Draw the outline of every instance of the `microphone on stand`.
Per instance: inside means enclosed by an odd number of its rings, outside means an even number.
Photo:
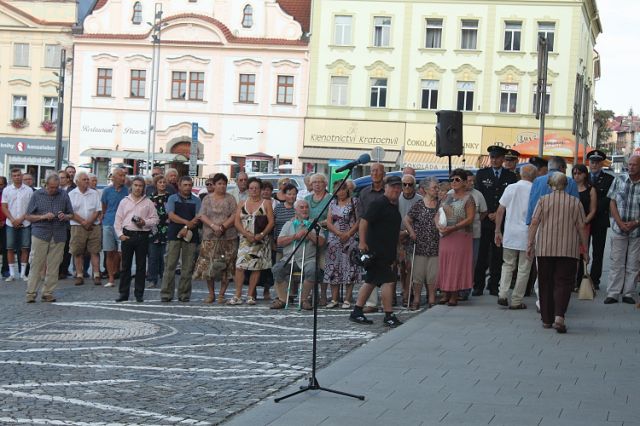
[[[358,159],[352,161],[338,168],[335,172],[338,173],[343,172],[343,171],[352,169],[356,166],[366,164],[370,162],[371,158],[369,154],[366,153],[361,155]]]

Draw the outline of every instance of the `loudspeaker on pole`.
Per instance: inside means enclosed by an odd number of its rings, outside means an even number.
[[[438,157],[451,156],[459,156],[463,155],[463,119],[462,112],[449,110],[441,110],[436,112],[437,117],[436,134],[436,154]]]

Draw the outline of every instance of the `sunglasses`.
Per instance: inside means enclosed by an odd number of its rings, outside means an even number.
[[[455,178],[451,178],[450,177],[449,182],[462,182],[462,179],[459,177],[453,177]]]
[[[403,186],[406,187],[412,187],[415,185],[412,183],[403,183]]]

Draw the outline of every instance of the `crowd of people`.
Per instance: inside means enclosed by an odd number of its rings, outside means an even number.
[[[515,310],[526,309],[524,297],[535,292],[543,326],[566,332],[565,316],[572,292],[577,288],[592,252],[591,276],[599,289],[607,230],[611,223],[611,268],[605,303],[636,303],[634,293],[640,265],[640,156],[630,156],[628,172],[615,177],[601,171],[606,155],[597,149],[588,153],[589,167],[577,164],[567,178],[565,159],[535,157],[517,169],[518,152],[493,145],[488,151],[491,164],[475,173],[455,168],[445,183],[430,177],[418,183],[413,168],[404,168],[402,176],[386,176],[382,164],[371,164],[371,183],[354,196],[354,182],[336,182],[331,189],[323,173],[305,176],[306,188],[299,188],[285,177],[278,182],[278,188],[242,172],[236,177],[237,189],[227,191],[229,180],[222,172],[208,178],[202,196],[194,195],[192,178],[154,167],[151,182],[141,177],[127,178],[125,169],[113,169],[110,186],[99,190],[96,177],[71,166],[47,177],[45,187],[35,190],[32,177],[18,169],[11,170],[11,184],[1,178],[0,238],[3,262],[2,272],[6,281],[27,280],[26,302],[35,303],[43,277],[42,302],[55,302],[54,291],[60,279],[66,279],[72,269],[74,284],[81,287],[89,277],[95,285],[118,288],[117,303],[129,300],[132,279],[134,300],[143,303],[145,288],[160,288],[161,303],[191,301],[193,280],[206,280],[208,293],[203,302],[232,305],[257,304],[257,287],[263,286],[262,299],[271,301],[271,309],[281,309],[296,301],[301,309],[312,310],[311,290],[317,281],[319,288],[319,307],[351,309],[350,320],[362,324],[373,323],[365,314],[379,311],[381,305],[386,326],[395,327],[403,323],[392,312],[397,304],[416,311],[421,305],[423,287],[427,308],[439,304],[453,307],[488,290],[500,306]],[[231,278],[236,285],[233,297],[225,299]],[[361,284],[354,301],[354,284]],[[249,286],[243,299],[243,285]],[[401,302],[397,299],[399,281]]]

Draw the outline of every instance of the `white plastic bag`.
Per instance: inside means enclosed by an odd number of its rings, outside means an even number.
[[[440,207],[438,211],[439,218],[438,219],[438,226],[442,227],[446,227],[447,225],[447,219],[446,214],[443,208],[444,207]]]

